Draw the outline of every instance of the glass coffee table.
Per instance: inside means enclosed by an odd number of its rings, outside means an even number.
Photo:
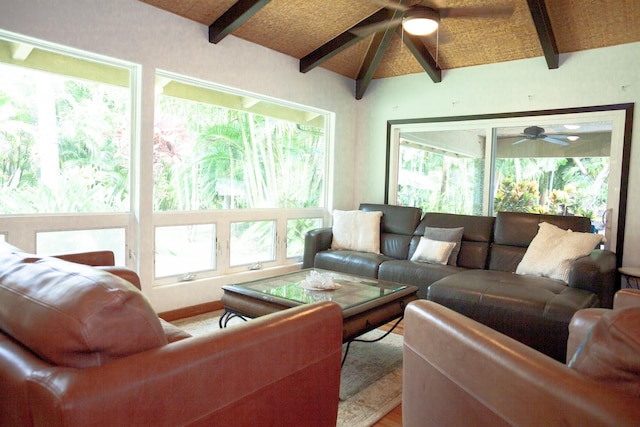
[[[291,273],[253,281],[236,285],[223,285],[222,303],[225,311],[220,318],[220,328],[224,327],[232,317],[254,318],[300,305],[321,301],[332,301],[340,305],[343,311],[343,342],[352,342],[356,337],[396,319],[402,319],[406,305],[417,298],[418,287],[317,269],[306,269]],[[341,286],[336,290],[310,290],[299,286],[313,271],[322,274],[331,274],[334,282]]]

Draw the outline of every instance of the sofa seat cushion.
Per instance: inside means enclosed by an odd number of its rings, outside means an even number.
[[[81,368],[100,365],[118,358],[161,346],[167,343],[160,321],[146,298],[133,285],[122,279],[102,270],[53,258],[44,258],[17,252],[1,252],[0,257],[0,328],[45,361],[62,366]]]
[[[574,313],[580,309],[599,306],[598,297],[589,291],[568,287],[561,280],[532,276],[523,276],[508,272],[481,270],[470,270],[446,277],[432,284],[428,290],[428,299],[448,307],[526,344],[562,362],[566,360],[566,345],[568,337],[568,326]]]
[[[393,260],[394,258],[384,255],[363,252],[342,250],[329,250],[317,253],[315,258],[314,267],[321,269],[329,270],[371,278],[378,278],[378,270],[381,264],[386,261]]]
[[[382,280],[417,286],[418,290],[417,294],[419,298],[427,299],[427,288],[433,283],[443,278],[466,270],[466,269],[449,265],[431,264],[427,264],[420,262],[404,260],[393,260],[384,262],[380,267],[378,273],[378,278]]]

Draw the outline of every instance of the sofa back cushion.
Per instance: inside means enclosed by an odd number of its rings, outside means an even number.
[[[570,229],[575,232],[591,232],[591,222],[589,218],[577,216],[563,216],[514,212],[497,212],[489,269],[504,271],[515,272],[529,245],[538,232],[540,223],[547,222],[565,230]]]
[[[128,282],[102,270],[53,258],[44,258],[19,252],[0,250],[0,329],[44,360],[55,365],[79,368],[101,365],[111,360],[161,346],[167,343],[160,321],[144,295]]]
[[[420,241],[420,237],[424,235],[425,227],[440,228],[464,228],[460,250],[457,260],[457,266],[467,268],[484,269],[487,265],[489,250],[493,233],[493,229],[495,218],[487,216],[478,216],[443,213],[425,213],[422,219],[414,231],[409,253],[412,255]]]
[[[398,259],[408,259],[410,246],[415,229],[420,221],[421,211],[419,208],[381,204],[361,204],[359,209],[367,212],[378,211],[382,211],[380,242],[380,252],[385,255]]]

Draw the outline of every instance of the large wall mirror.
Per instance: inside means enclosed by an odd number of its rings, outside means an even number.
[[[513,211],[587,216],[591,218],[595,231],[606,236],[606,248],[617,252],[619,264],[622,259],[633,110],[633,104],[617,104],[606,106],[471,116],[398,120],[388,121],[387,132],[386,203],[420,207],[424,212],[445,212],[476,215],[492,215],[500,211]]]

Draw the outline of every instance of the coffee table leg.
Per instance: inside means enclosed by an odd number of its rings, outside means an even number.
[[[393,331],[399,324],[403,320],[403,316],[400,316],[394,325],[387,331],[381,336],[377,338],[372,340],[358,339],[354,339],[347,342],[347,346],[341,364],[341,368],[344,364],[350,348],[350,344],[353,342],[357,342],[372,343],[377,342],[383,339],[393,332]]]
[[[234,318],[237,317],[245,321],[249,320],[248,319],[242,315],[236,312],[226,309],[225,309],[224,313],[220,316],[219,321],[219,328],[222,329],[227,327],[229,321]]]

